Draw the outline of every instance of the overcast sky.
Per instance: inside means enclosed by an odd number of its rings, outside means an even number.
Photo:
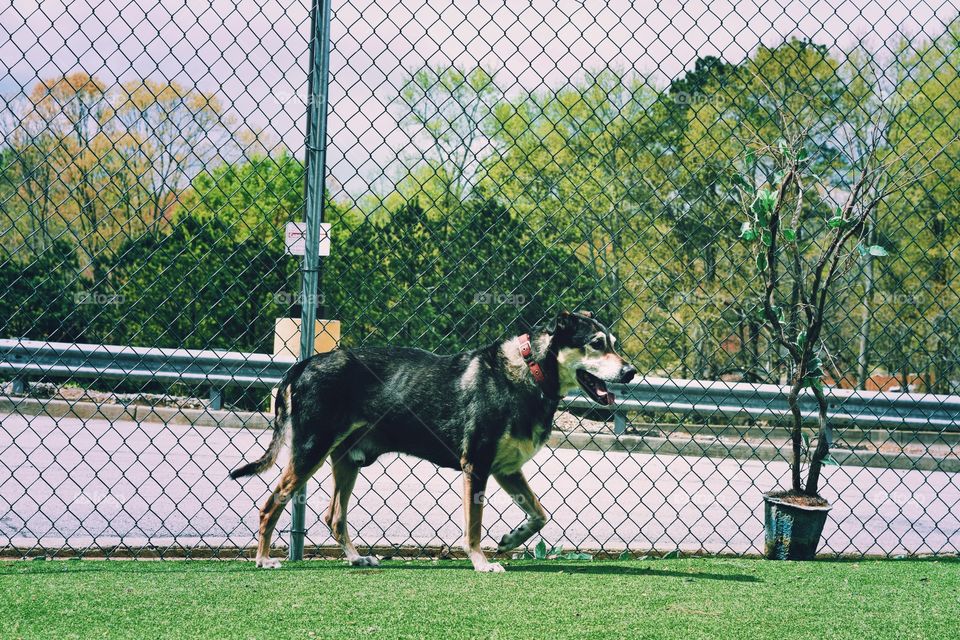
[[[663,82],[682,74],[698,57],[715,54],[737,63],[761,44],[775,45],[794,35],[846,50],[863,40],[876,48],[905,36],[938,35],[957,16],[959,0],[874,0],[830,1],[722,0],[710,2],[534,1],[345,0],[333,6],[329,167],[337,182],[353,194],[362,193],[411,140],[398,127],[396,109],[391,109],[406,71],[430,64],[482,65],[496,72],[501,86],[527,90],[560,83],[580,70],[612,64],[661,78]],[[0,93],[8,98],[43,78],[82,68],[108,82],[145,77],[177,80],[223,96],[239,120],[269,133],[302,155],[310,0],[171,1],[15,0],[0,10]]]

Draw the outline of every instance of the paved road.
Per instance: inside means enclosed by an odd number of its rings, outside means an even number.
[[[226,476],[229,469],[261,454],[270,436],[267,432],[204,427],[8,415],[0,415],[0,545],[32,546],[145,545],[252,545],[258,507],[280,470],[236,483]],[[542,534],[549,543],[581,548],[706,550],[712,552],[759,552],[762,546],[761,492],[787,476],[787,464],[692,457],[545,449],[524,468],[552,519]],[[891,553],[957,552],[960,543],[960,475],[851,467],[828,467],[827,497],[837,502],[825,531],[827,548],[837,552]],[[361,474],[349,516],[356,540],[362,544],[458,544],[461,524],[458,474],[406,457],[386,456]],[[333,544],[318,516],[329,497],[329,472],[324,468],[310,485],[308,544]],[[498,488],[490,497],[485,520],[490,545],[523,517]],[[289,527],[289,512],[279,526]]]

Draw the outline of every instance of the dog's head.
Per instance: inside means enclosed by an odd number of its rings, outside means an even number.
[[[551,335],[551,345],[556,354],[562,392],[579,385],[589,397],[598,403],[606,405],[613,404],[616,397],[606,389],[606,383],[628,383],[637,371],[615,351],[616,337],[588,312],[571,313],[564,310],[546,329]]]

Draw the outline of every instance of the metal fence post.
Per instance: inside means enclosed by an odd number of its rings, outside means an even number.
[[[300,359],[310,358],[314,351],[316,314],[318,301],[320,224],[323,219],[325,202],[324,191],[329,62],[329,38],[331,11],[331,0],[314,0],[311,11],[312,33],[310,45],[309,82],[305,160],[305,217],[306,225],[300,333]],[[290,560],[302,560],[305,534],[306,487],[302,487],[293,497],[292,516],[288,556]]]

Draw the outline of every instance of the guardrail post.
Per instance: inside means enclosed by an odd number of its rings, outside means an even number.
[[[13,377],[12,384],[12,395],[26,395],[29,386],[26,377]]]
[[[626,415],[622,412],[618,411],[614,413],[614,431],[615,435],[623,435],[626,430]]]
[[[209,392],[209,405],[211,409],[216,410],[222,409],[223,401],[223,388],[214,386],[211,386]]]
[[[305,219],[306,225],[300,334],[300,359],[308,359],[314,352],[316,314],[318,301],[320,224],[323,220],[325,202],[326,138],[329,62],[329,39],[331,8],[331,0],[313,0],[311,14],[311,30],[305,166]],[[291,561],[302,560],[305,534],[306,486],[293,495],[292,516],[288,557]]]

